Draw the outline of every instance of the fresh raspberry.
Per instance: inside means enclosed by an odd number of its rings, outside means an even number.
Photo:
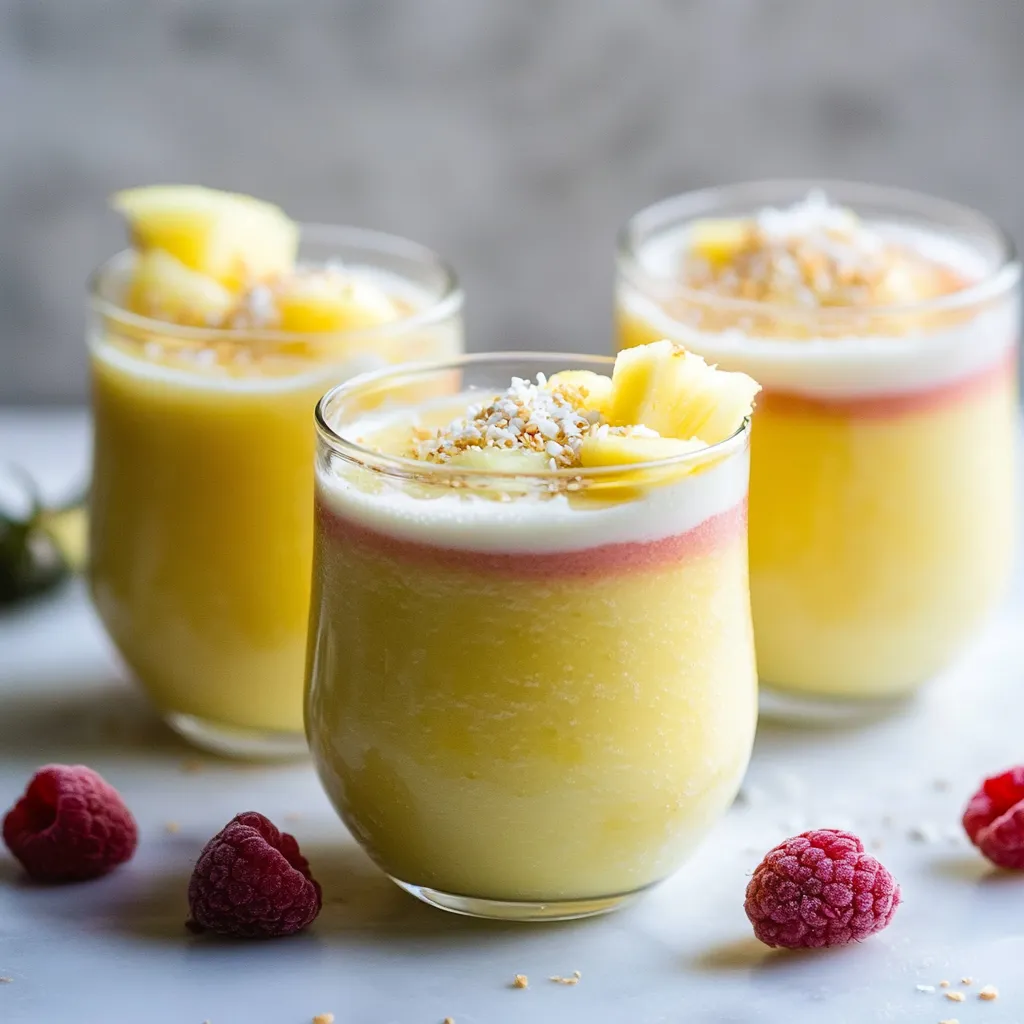
[[[41,882],[65,882],[85,880],[101,876],[132,857],[137,846],[138,834],[136,823],[117,791],[96,772],[86,766],[54,765],[43,766],[33,777],[24,795],[7,814],[3,823],[3,841],[32,878]]]
[[[256,812],[245,812],[232,819],[225,828],[208,842],[200,855],[189,885],[190,928],[197,931],[208,930],[224,935],[246,938],[269,938],[289,935],[299,931],[315,919],[322,906],[321,887],[311,876],[309,866],[293,836],[281,832],[264,816]]]
[[[1024,869],[1024,766],[1018,766],[985,780],[981,788],[971,799],[963,815],[963,825],[970,839],[987,859],[999,867],[1010,869]]]
[[[835,946],[862,940],[888,926],[901,900],[900,890],[889,871],[865,851],[861,840],[846,831],[825,829],[810,831],[789,839],[771,849],[754,873],[746,889],[745,909],[758,939],[771,947],[810,948]]]

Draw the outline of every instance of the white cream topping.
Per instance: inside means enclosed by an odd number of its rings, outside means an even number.
[[[1019,314],[1017,299],[1002,296],[964,322],[946,329],[897,336],[871,335],[809,339],[750,336],[738,328],[714,333],[680,322],[665,313],[660,304],[625,281],[619,285],[619,303],[628,314],[646,322],[660,335],[682,344],[727,370],[741,370],[753,376],[766,391],[782,391],[819,397],[844,398],[905,393],[948,384],[991,368],[1006,357],[1017,341]],[[915,246],[919,250],[973,278],[981,278],[988,269],[982,256],[964,242],[902,227],[879,225],[879,230]],[[686,247],[687,227],[651,239],[638,256],[643,270],[667,284],[675,277],[680,252]]]
[[[90,336],[90,348],[93,358],[103,361],[119,372],[155,383],[195,390],[239,394],[265,393],[270,394],[304,390],[319,384],[324,391],[355,376],[389,366],[387,359],[373,352],[358,353],[345,360],[313,364],[316,368],[305,372],[278,375],[258,374],[233,376],[223,372],[203,372],[204,367],[201,350],[196,353],[195,369],[184,368],[123,351],[105,342],[103,331]],[[452,355],[459,349],[453,347]]]
[[[438,497],[426,498],[374,472],[374,489],[362,489],[344,469],[328,471],[318,468],[317,488],[320,499],[340,516],[363,527],[401,539],[439,547],[490,553],[552,553],[583,550],[608,544],[655,541],[686,532],[715,515],[735,508],[746,497],[748,478],[748,452],[735,450],[712,467],[663,486],[649,488],[636,500],[587,507],[563,494],[545,496],[523,495],[506,502],[460,490],[445,491]],[[350,424],[340,433],[351,438],[370,435],[385,426],[386,418],[377,416]],[[388,417],[392,423],[401,419],[400,413]]]

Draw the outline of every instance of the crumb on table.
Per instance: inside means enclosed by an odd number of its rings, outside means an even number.
[[[944,993],[946,999],[953,1002],[964,1002],[966,998],[963,992],[955,991],[948,991]]]
[[[549,978],[550,981],[559,984],[572,986],[578,984],[581,979],[581,971],[574,971],[572,976],[566,977],[556,975]]]
[[[994,986],[986,985],[979,991],[978,995],[979,999],[986,1001],[992,1001],[998,998],[999,992]]]
[[[528,976],[524,974],[516,974],[513,979],[512,987],[518,989],[524,989],[528,988],[529,984]]]
[[[312,1019],[312,1024],[333,1024],[335,1018],[333,1013],[328,1012],[328,1013],[317,1014]]]

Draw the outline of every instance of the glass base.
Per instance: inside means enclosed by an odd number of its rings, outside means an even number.
[[[875,698],[863,699],[822,696],[774,687],[770,684],[762,682],[760,686],[759,709],[762,720],[809,726],[838,726],[870,722],[890,715],[904,706],[911,700],[913,694],[905,694],[887,698]]]
[[[195,746],[219,755],[238,759],[261,760],[285,760],[296,759],[306,756],[308,751],[305,735],[301,733],[249,729],[231,726],[206,720],[190,715],[172,712],[164,716],[167,723],[180,735]]]
[[[535,901],[508,901],[461,896],[407,883],[390,876],[399,887],[430,906],[459,915],[482,919],[513,922],[567,921],[605,914],[622,908],[633,902],[648,890],[649,886],[628,893],[596,898],[545,902]]]

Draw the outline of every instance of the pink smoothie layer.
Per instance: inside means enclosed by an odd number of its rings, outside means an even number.
[[[992,365],[972,374],[930,388],[880,395],[848,396],[833,398],[772,390],[763,391],[757,401],[759,409],[782,413],[820,413],[830,415],[840,414],[854,418],[879,419],[935,410],[951,403],[985,393],[1016,373],[1017,357],[1016,347],[1012,347],[1005,356]]]
[[[646,570],[707,554],[728,542],[743,537],[746,530],[747,504],[745,499],[731,509],[714,515],[688,531],[653,541],[617,543],[570,551],[535,553],[491,553],[439,547],[398,538],[361,526],[342,516],[318,499],[316,510],[319,536],[332,536],[346,544],[363,549],[371,548],[396,561],[405,560],[451,570],[485,574],[499,574],[517,578],[574,577],[598,577]]]

